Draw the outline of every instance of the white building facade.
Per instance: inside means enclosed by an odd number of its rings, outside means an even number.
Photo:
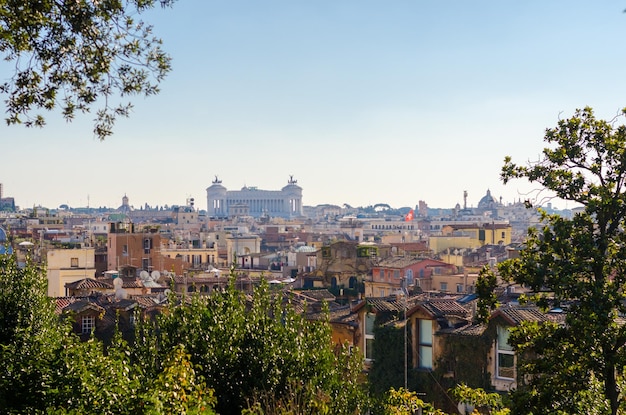
[[[303,216],[302,193],[302,188],[297,185],[297,181],[291,176],[287,185],[280,190],[262,190],[252,187],[245,186],[239,191],[227,190],[216,176],[211,186],[207,188],[207,216],[211,218],[225,218],[239,215],[244,211],[247,216],[258,217],[266,216],[273,217],[293,218]]]

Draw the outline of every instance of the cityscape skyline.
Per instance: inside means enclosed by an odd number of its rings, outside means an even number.
[[[144,15],[173,57],[173,71],[161,85],[161,93],[148,99],[135,98],[132,117],[118,121],[113,136],[101,143],[92,137],[91,115],[81,116],[67,125],[57,113],[47,114],[47,126],[39,130],[1,124],[0,180],[4,185],[4,195],[14,197],[18,206],[118,206],[126,193],[134,206],[183,204],[187,198],[194,197],[198,208],[205,209],[206,189],[217,174],[229,190],[252,185],[264,190],[281,189],[292,174],[303,188],[303,205],[327,204],[362,206],[386,203],[393,207],[413,207],[422,199],[431,207],[450,208],[463,203],[463,192],[468,191],[468,205],[475,205],[487,190],[507,204],[524,198],[534,186],[514,182],[504,187],[498,177],[505,155],[520,163],[537,158],[544,146],[543,132],[581,107],[592,106],[600,118],[611,119],[625,104],[626,86],[619,82],[626,54],[614,45],[626,32],[623,4],[554,1],[507,4],[491,0],[483,3],[398,1],[392,5],[366,1],[298,3],[272,1],[261,4],[248,1],[227,2],[188,0],[175,3],[172,9],[152,11]],[[0,62],[0,79],[11,75],[9,63]]]
[[[115,203],[108,205],[94,205],[90,203],[90,196],[86,205],[70,205],[65,203],[55,206],[38,203],[28,206],[20,204],[12,195],[3,193],[3,185],[0,181],[0,211],[4,210],[3,203],[8,203],[5,208],[13,203],[17,212],[34,208],[42,208],[54,210],[73,209],[104,209],[108,211],[122,210],[120,211],[151,209],[170,209],[183,206],[191,207],[196,211],[205,211],[208,215],[211,211],[209,207],[211,202],[206,197],[199,199],[191,197],[182,202],[177,201],[160,204],[152,204],[147,201],[139,201],[133,202],[126,193]],[[410,209],[411,213],[420,209],[420,203],[425,202],[428,209],[450,211],[457,208],[473,210],[479,208],[482,200],[488,198],[492,198],[503,207],[514,207],[518,203],[526,200],[522,198],[508,203],[492,194],[490,188],[475,201],[470,199],[469,194],[465,191],[463,200],[453,206],[430,206],[426,201],[421,200],[412,205],[395,206],[389,204],[383,200],[373,204],[363,205],[324,203],[311,204],[301,203],[301,207],[313,208],[321,206],[337,206],[341,208],[356,209],[367,209],[375,206],[386,205],[392,210],[401,209]],[[245,186],[241,189],[224,189],[231,193],[236,193],[248,194],[256,200],[263,194],[274,194],[281,199],[287,197],[283,190],[277,189],[260,189],[250,186]],[[555,198],[543,198],[537,206],[546,207],[552,211],[568,210],[579,205]],[[230,195],[228,204],[238,204],[231,200],[236,196]],[[286,212],[281,212],[277,216],[283,216]],[[248,204],[243,203],[239,208]],[[9,213],[13,210],[9,208]],[[302,216],[298,214],[294,216]]]

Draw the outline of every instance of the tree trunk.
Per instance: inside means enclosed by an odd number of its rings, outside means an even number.
[[[611,356],[609,361],[606,363],[604,376],[605,378],[604,384],[605,390],[605,396],[610,401],[611,415],[617,415],[619,407],[619,393],[616,382],[615,366],[612,360]]]

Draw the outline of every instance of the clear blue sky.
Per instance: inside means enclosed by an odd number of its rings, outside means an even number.
[[[65,203],[73,207],[90,206],[119,206],[125,193],[133,206],[184,204],[187,197],[195,197],[197,207],[206,208],[206,189],[217,174],[228,189],[236,190],[246,185],[268,190],[280,189],[292,174],[303,188],[304,205],[327,203],[363,206],[385,202],[394,207],[413,206],[423,199],[432,207],[453,207],[468,190],[468,204],[475,206],[487,189],[507,203],[516,200],[531,187],[521,182],[502,186],[498,175],[506,154],[518,162],[536,158],[544,146],[543,131],[582,106],[592,106],[599,117],[612,118],[626,103],[626,1],[494,0],[371,1],[367,0],[221,0],[179,0],[172,9],[156,9],[143,17],[152,23],[173,58],[173,71],[162,84],[160,96],[136,99],[133,116],[117,122],[113,136],[102,143],[93,138],[89,114],[69,125],[51,113],[43,130],[0,124],[0,182],[4,184],[4,196],[13,196],[21,207],[41,205],[53,208]],[[9,76],[9,65],[0,65],[0,77]]]

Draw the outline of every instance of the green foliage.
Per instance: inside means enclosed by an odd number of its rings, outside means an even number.
[[[217,411],[221,414],[237,414],[249,406],[251,411],[260,406],[297,400],[304,396],[316,395],[328,405],[329,413],[338,414],[354,413],[366,399],[357,378],[360,371],[360,358],[344,350],[336,356],[333,352],[328,321],[309,323],[302,314],[297,313],[282,294],[273,297],[267,284],[262,282],[249,300],[237,290],[232,277],[226,292],[205,296],[194,295],[189,301],[170,305],[169,310],[158,317],[155,329],[158,340],[155,350],[166,351],[182,343],[190,356],[190,360],[217,397]],[[155,348],[149,343],[143,344],[139,340],[136,349]],[[146,339],[150,336],[139,336]]]
[[[465,384],[461,383],[450,390],[450,394],[457,402],[462,403],[469,404],[477,410],[482,409],[484,414],[485,412],[492,415],[506,415],[510,413],[509,409],[505,407],[502,400],[502,396],[497,393],[489,393],[481,388],[471,388]]]
[[[21,269],[17,263],[17,258],[13,255],[0,255],[0,345],[6,345],[29,333],[34,334],[44,334],[48,330],[55,327],[58,323],[53,314],[54,304],[47,296],[45,290],[47,283],[44,270],[33,263],[27,258],[28,265]]]
[[[214,400],[210,392],[196,375],[182,348],[174,348],[165,353],[165,360],[157,366],[153,360],[133,360],[130,347],[117,331],[108,350],[94,337],[83,343],[73,332],[69,320],[62,324],[54,311],[53,302],[47,297],[45,272],[30,262],[23,268],[19,268],[15,256],[0,256],[0,329],[2,336],[0,347],[0,406],[2,413],[97,414],[213,414]]]
[[[110,135],[117,116],[128,116],[131,109],[131,103],[113,104],[112,99],[117,93],[122,97],[133,94],[151,95],[158,92],[158,84],[170,70],[170,58],[161,50],[161,40],[153,36],[151,27],[135,17],[140,13],[155,6],[157,0],[77,1],[38,1],[0,0],[0,50],[8,61],[15,62],[15,71],[10,80],[0,85],[0,92],[6,95],[7,124],[23,123],[27,126],[44,126],[45,120],[41,114],[31,115],[33,111],[60,109],[66,121],[71,121],[77,112],[89,112],[92,106],[99,105],[96,115],[94,133],[101,140]],[[174,0],[160,0],[161,6],[170,5]]]
[[[476,292],[479,298],[477,310],[477,321],[485,323],[487,322],[491,312],[493,310],[498,307],[497,297],[494,290],[497,286],[497,277],[489,267],[485,266],[480,270],[476,285]]]
[[[491,379],[488,370],[489,366],[490,352],[496,336],[496,332],[495,327],[488,327],[482,335],[478,336],[450,335],[446,336],[442,358],[438,363],[434,374],[440,383],[445,383],[446,386],[451,387],[457,382],[462,382],[474,388],[489,388],[491,384]],[[445,371],[450,371],[454,376],[451,380],[455,383],[450,385],[446,382]]]
[[[426,403],[419,399],[416,393],[402,388],[399,389],[391,388],[386,395],[383,404],[383,411],[384,415],[410,415],[417,414],[420,409],[422,414],[429,415],[446,415],[441,411],[436,409],[431,405]]]
[[[142,380],[131,365],[125,343],[119,337],[105,355],[102,342],[92,338],[85,342],[81,342],[77,337],[68,333],[63,343],[63,347],[58,351],[62,369],[58,372],[54,384],[56,388],[55,399],[48,405],[58,411],[73,411],[77,413],[121,414],[140,413],[141,405],[140,395],[142,386]]]
[[[391,388],[398,388],[404,385],[405,349],[405,345],[404,328],[397,327],[393,325],[376,326],[374,330],[376,340],[373,347],[373,362],[370,370],[368,374],[370,389],[374,396],[382,396]],[[407,353],[410,353],[411,348],[410,344],[407,345]],[[410,332],[407,335],[407,344],[410,336]]]
[[[626,284],[626,193],[626,126],[596,119],[591,108],[576,111],[573,117],[559,121],[557,127],[546,131],[545,140],[550,144],[539,161],[523,166],[516,165],[507,157],[500,176],[505,183],[514,178],[525,178],[546,188],[559,197],[582,205],[584,210],[570,219],[544,214],[542,229],[529,231],[525,247],[518,258],[502,265],[499,270],[502,275],[544,294],[534,299],[543,307],[564,306],[567,310],[566,324],[560,326],[548,325],[541,327],[521,326],[511,341],[529,360],[522,364],[524,373],[529,375],[529,385],[521,387],[513,396],[518,398],[519,413],[580,413],[579,399],[590,396],[589,390],[601,391],[602,395],[589,410],[615,414],[625,405],[621,387],[626,356],[626,327],[618,317],[626,312],[624,288]],[[533,360],[531,350],[537,354]]]
[[[248,399],[248,407],[242,410],[242,415],[296,415],[306,413],[306,414],[319,415],[331,414],[330,396],[319,388],[314,386],[310,383],[303,384],[297,381],[293,381],[289,386],[285,394],[276,397],[273,393],[261,392],[256,392],[252,397]]]
[[[145,413],[152,414],[204,414],[209,415],[216,414],[213,410],[216,400],[211,389],[207,389],[203,383],[199,383],[195,371],[183,346],[178,346],[170,352],[164,364],[164,368],[145,395],[147,403]]]
[[[518,377],[530,376],[540,373],[541,375],[535,377],[530,385],[522,385],[513,396],[512,408],[515,413],[561,413],[565,414],[610,413],[609,403],[604,396],[601,384],[593,373],[587,373],[588,357],[593,351],[582,349],[576,344],[568,333],[569,328],[552,323],[523,322],[511,331],[510,342],[515,345],[518,356],[522,356],[518,361]],[[556,391],[567,390],[566,394],[558,398],[544,391]]]
[[[274,413],[357,414],[367,406],[367,396],[360,383],[361,357],[345,348],[334,354],[328,321],[309,322],[288,303],[290,299],[272,295],[267,284],[263,282],[250,299],[235,289],[233,277],[227,291],[212,296],[185,298],[179,304],[172,295],[170,307],[156,321],[140,320],[135,332],[135,343],[132,347],[116,332],[109,348],[94,337],[83,343],[72,331],[70,319],[61,325],[52,303],[46,296],[45,273],[31,264],[20,270],[14,256],[1,256],[0,261],[0,303],[2,307],[0,357],[0,406],[4,413],[99,414],[214,414],[214,406],[221,401],[220,413]]]
[[[26,268],[19,268],[15,255],[0,255],[0,407],[21,411],[30,406],[43,409],[50,393],[50,385],[54,377],[56,361],[54,353],[58,350],[62,337],[58,320],[54,313],[54,305],[46,295],[46,279],[43,270],[31,263],[28,258]]]

